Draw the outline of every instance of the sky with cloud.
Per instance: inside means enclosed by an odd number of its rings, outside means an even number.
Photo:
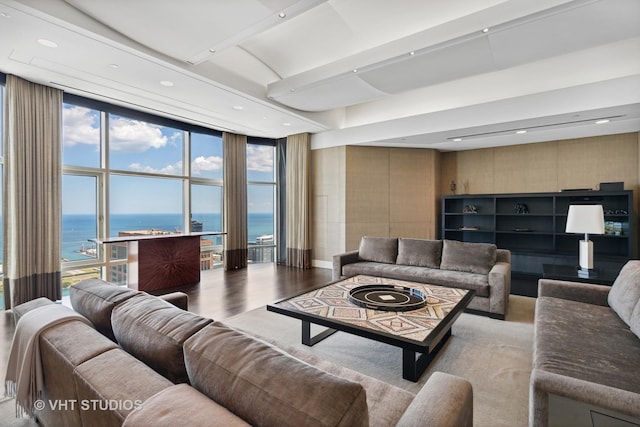
[[[108,127],[109,143],[109,162],[111,170],[118,170],[178,176],[183,174],[183,153],[186,135],[180,130],[110,114]],[[111,213],[132,213],[136,212],[171,213],[181,212],[182,206],[182,181],[157,178],[114,176],[110,180],[112,198],[111,202]],[[96,168],[100,167],[100,145],[101,123],[100,112],[78,106],[66,105],[63,111],[63,164]],[[221,138],[210,135],[192,133],[191,138],[191,173],[192,177],[222,180],[223,164]],[[251,145],[247,145],[247,172],[249,181],[274,181],[274,147]],[[90,181],[67,179],[63,183],[64,198],[63,203],[64,213],[82,213],[87,210],[88,193],[95,191]],[[249,196],[250,211],[257,212],[273,209],[273,197],[270,191],[251,188]],[[193,206],[205,206],[209,209],[219,209],[220,202],[211,203],[194,200]]]

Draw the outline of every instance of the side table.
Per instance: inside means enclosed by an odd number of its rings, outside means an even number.
[[[576,266],[568,265],[543,264],[543,279],[550,279],[580,282],[595,284],[609,285],[613,284],[619,272],[611,269],[598,268],[589,272],[587,277],[581,274]]]

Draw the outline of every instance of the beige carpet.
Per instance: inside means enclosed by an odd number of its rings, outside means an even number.
[[[419,390],[433,371],[443,371],[463,377],[472,382],[474,394],[474,426],[509,427],[528,426],[528,387],[532,357],[534,298],[510,296],[509,316],[504,321],[463,313],[453,326],[452,336],[417,383],[403,380],[401,373],[401,349],[341,332],[335,334],[311,348],[301,344],[301,321],[267,311],[263,307],[222,321],[228,325],[312,354],[340,365],[387,382],[412,392]]]
[[[0,427],[37,427],[38,425],[33,419],[25,418],[16,418],[16,414],[15,399],[0,397]],[[4,394],[3,388],[0,393]]]

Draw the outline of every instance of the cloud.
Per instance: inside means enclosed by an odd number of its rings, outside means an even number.
[[[171,164],[159,169],[147,165],[143,165],[139,163],[133,163],[129,165],[129,169],[138,172],[153,173],[157,174],[174,175],[182,175],[182,160],[173,164]]]
[[[256,145],[247,145],[247,169],[252,171],[263,172],[272,172],[274,168],[274,148],[270,146]]]
[[[163,135],[160,126],[154,125],[140,121],[122,118],[114,118],[110,120],[109,138],[110,136],[110,150],[121,152],[143,152],[153,148],[162,148],[168,144],[169,138]]]
[[[100,140],[100,130],[99,117],[97,112],[83,107],[74,106],[72,107],[63,109],[63,142],[65,146],[72,147],[78,144],[94,145],[99,148]]]
[[[222,170],[223,159],[218,156],[208,156],[210,157],[199,156],[194,159],[191,164],[191,171],[192,175],[199,175],[203,172],[218,170]]]

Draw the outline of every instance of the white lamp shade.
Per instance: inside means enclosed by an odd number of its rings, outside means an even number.
[[[604,234],[604,214],[602,205],[570,205],[569,207],[566,228],[566,233],[595,234]]]

